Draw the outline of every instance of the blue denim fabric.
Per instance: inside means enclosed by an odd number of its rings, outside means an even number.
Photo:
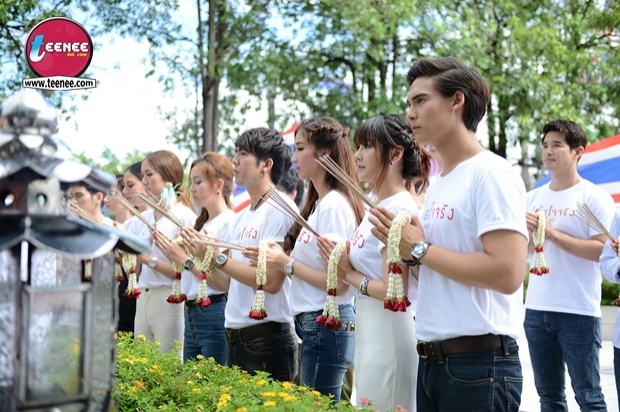
[[[257,371],[264,371],[269,373],[274,379],[282,381],[292,381],[297,374],[298,365],[297,358],[297,340],[291,327],[287,332],[272,335],[242,342],[228,342],[228,366],[237,366],[243,370],[253,374]]]
[[[224,319],[226,300],[225,298],[222,302],[214,303],[207,307],[201,307],[195,306],[189,307],[185,307],[185,324],[183,354],[183,360],[194,359],[199,355],[203,355],[206,358],[213,357],[216,362],[225,365],[227,358],[227,350],[228,346],[224,324]]]
[[[448,356],[443,358],[443,362],[438,358],[420,359],[417,384],[417,412],[438,411],[511,411],[518,412],[520,404],[523,380],[518,345],[515,343],[508,346],[508,357],[502,348],[479,352],[472,352]]]
[[[565,364],[568,370],[576,400],[582,411],[607,410],[600,383],[599,362],[599,351],[601,347],[601,319],[596,317],[555,312],[538,311],[527,309],[524,323],[537,390],[540,397],[541,411],[568,411],[565,394]]]
[[[323,311],[306,312],[297,315],[295,320],[296,330],[302,341],[301,349],[300,378],[300,384],[311,387],[325,395],[333,395],[335,401],[339,401],[345,373],[353,361],[355,348],[355,336],[353,331],[346,331],[347,323],[355,321],[355,311],[352,305],[339,305],[339,312],[342,323],[342,328],[338,330],[327,330],[325,326],[317,323],[316,319]]]
[[[620,348],[614,347],[614,371],[616,387],[618,403],[618,407],[620,411]]]

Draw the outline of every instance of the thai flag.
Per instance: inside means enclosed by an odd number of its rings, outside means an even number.
[[[588,145],[578,164],[578,172],[581,177],[599,186],[611,194],[616,203],[620,203],[620,134],[615,135]],[[537,182],[536,187],[538,187],[549,182],[550,178],[548,174]]]
[[[250,197],[245,188],[239,186],[235,186],[233,190],[231,202],[234,211],[238,212],[249,206],[251,203]],[[294,133],[301,123],[297,122],[280,134],[283,136],[285,143],[289,145],[294,152]]]

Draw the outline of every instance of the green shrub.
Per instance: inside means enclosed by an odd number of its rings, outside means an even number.
[[[602,287],[601,300],[601,305],[615,305],[615,303],[618,299],[620,292],[620,284],[614,283],[607,281],[604,277],[602,283],[601,289]]]
[[[128,335],[117,337],[116,383],[114,394],[121,411],[229,411],[237,412],[264,411],[351,411],[355,409],[347,402],[335,403],[315,390],[285,382],[274,381],[265,372],[253,376],[237,368],[231,368],[219,365],[211,359],[202,359],[181,363],[174,351],[167,353],[159,353],[158,342],[146,341],[142,335],[135,339]]]

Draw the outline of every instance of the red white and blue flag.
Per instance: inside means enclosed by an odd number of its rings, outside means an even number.
[[[616,203],[620,203],[620,134],[615,135],[588,145],[577,166],[578,172],[581,177],[597,185],[611,194]],[[536,188],[550,181],[550,176],[547,174],[537,182]]]
[[[233,189],[232,197],[231,201],[234,212],[239,212],[251,204],[251,200],[249,195],[244,187],[240,186],[235,186]],[[294,135],[296,130],[301,123],[297,122],[290,127],[286,130],[281,133],[283,137],[286,144],[294,151]]]

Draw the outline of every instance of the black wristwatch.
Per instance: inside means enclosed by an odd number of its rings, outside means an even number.
[[[194,259],[190,257],[187,257],[183,263],[184,270],[189,271],[194,267],[195,263]]]

